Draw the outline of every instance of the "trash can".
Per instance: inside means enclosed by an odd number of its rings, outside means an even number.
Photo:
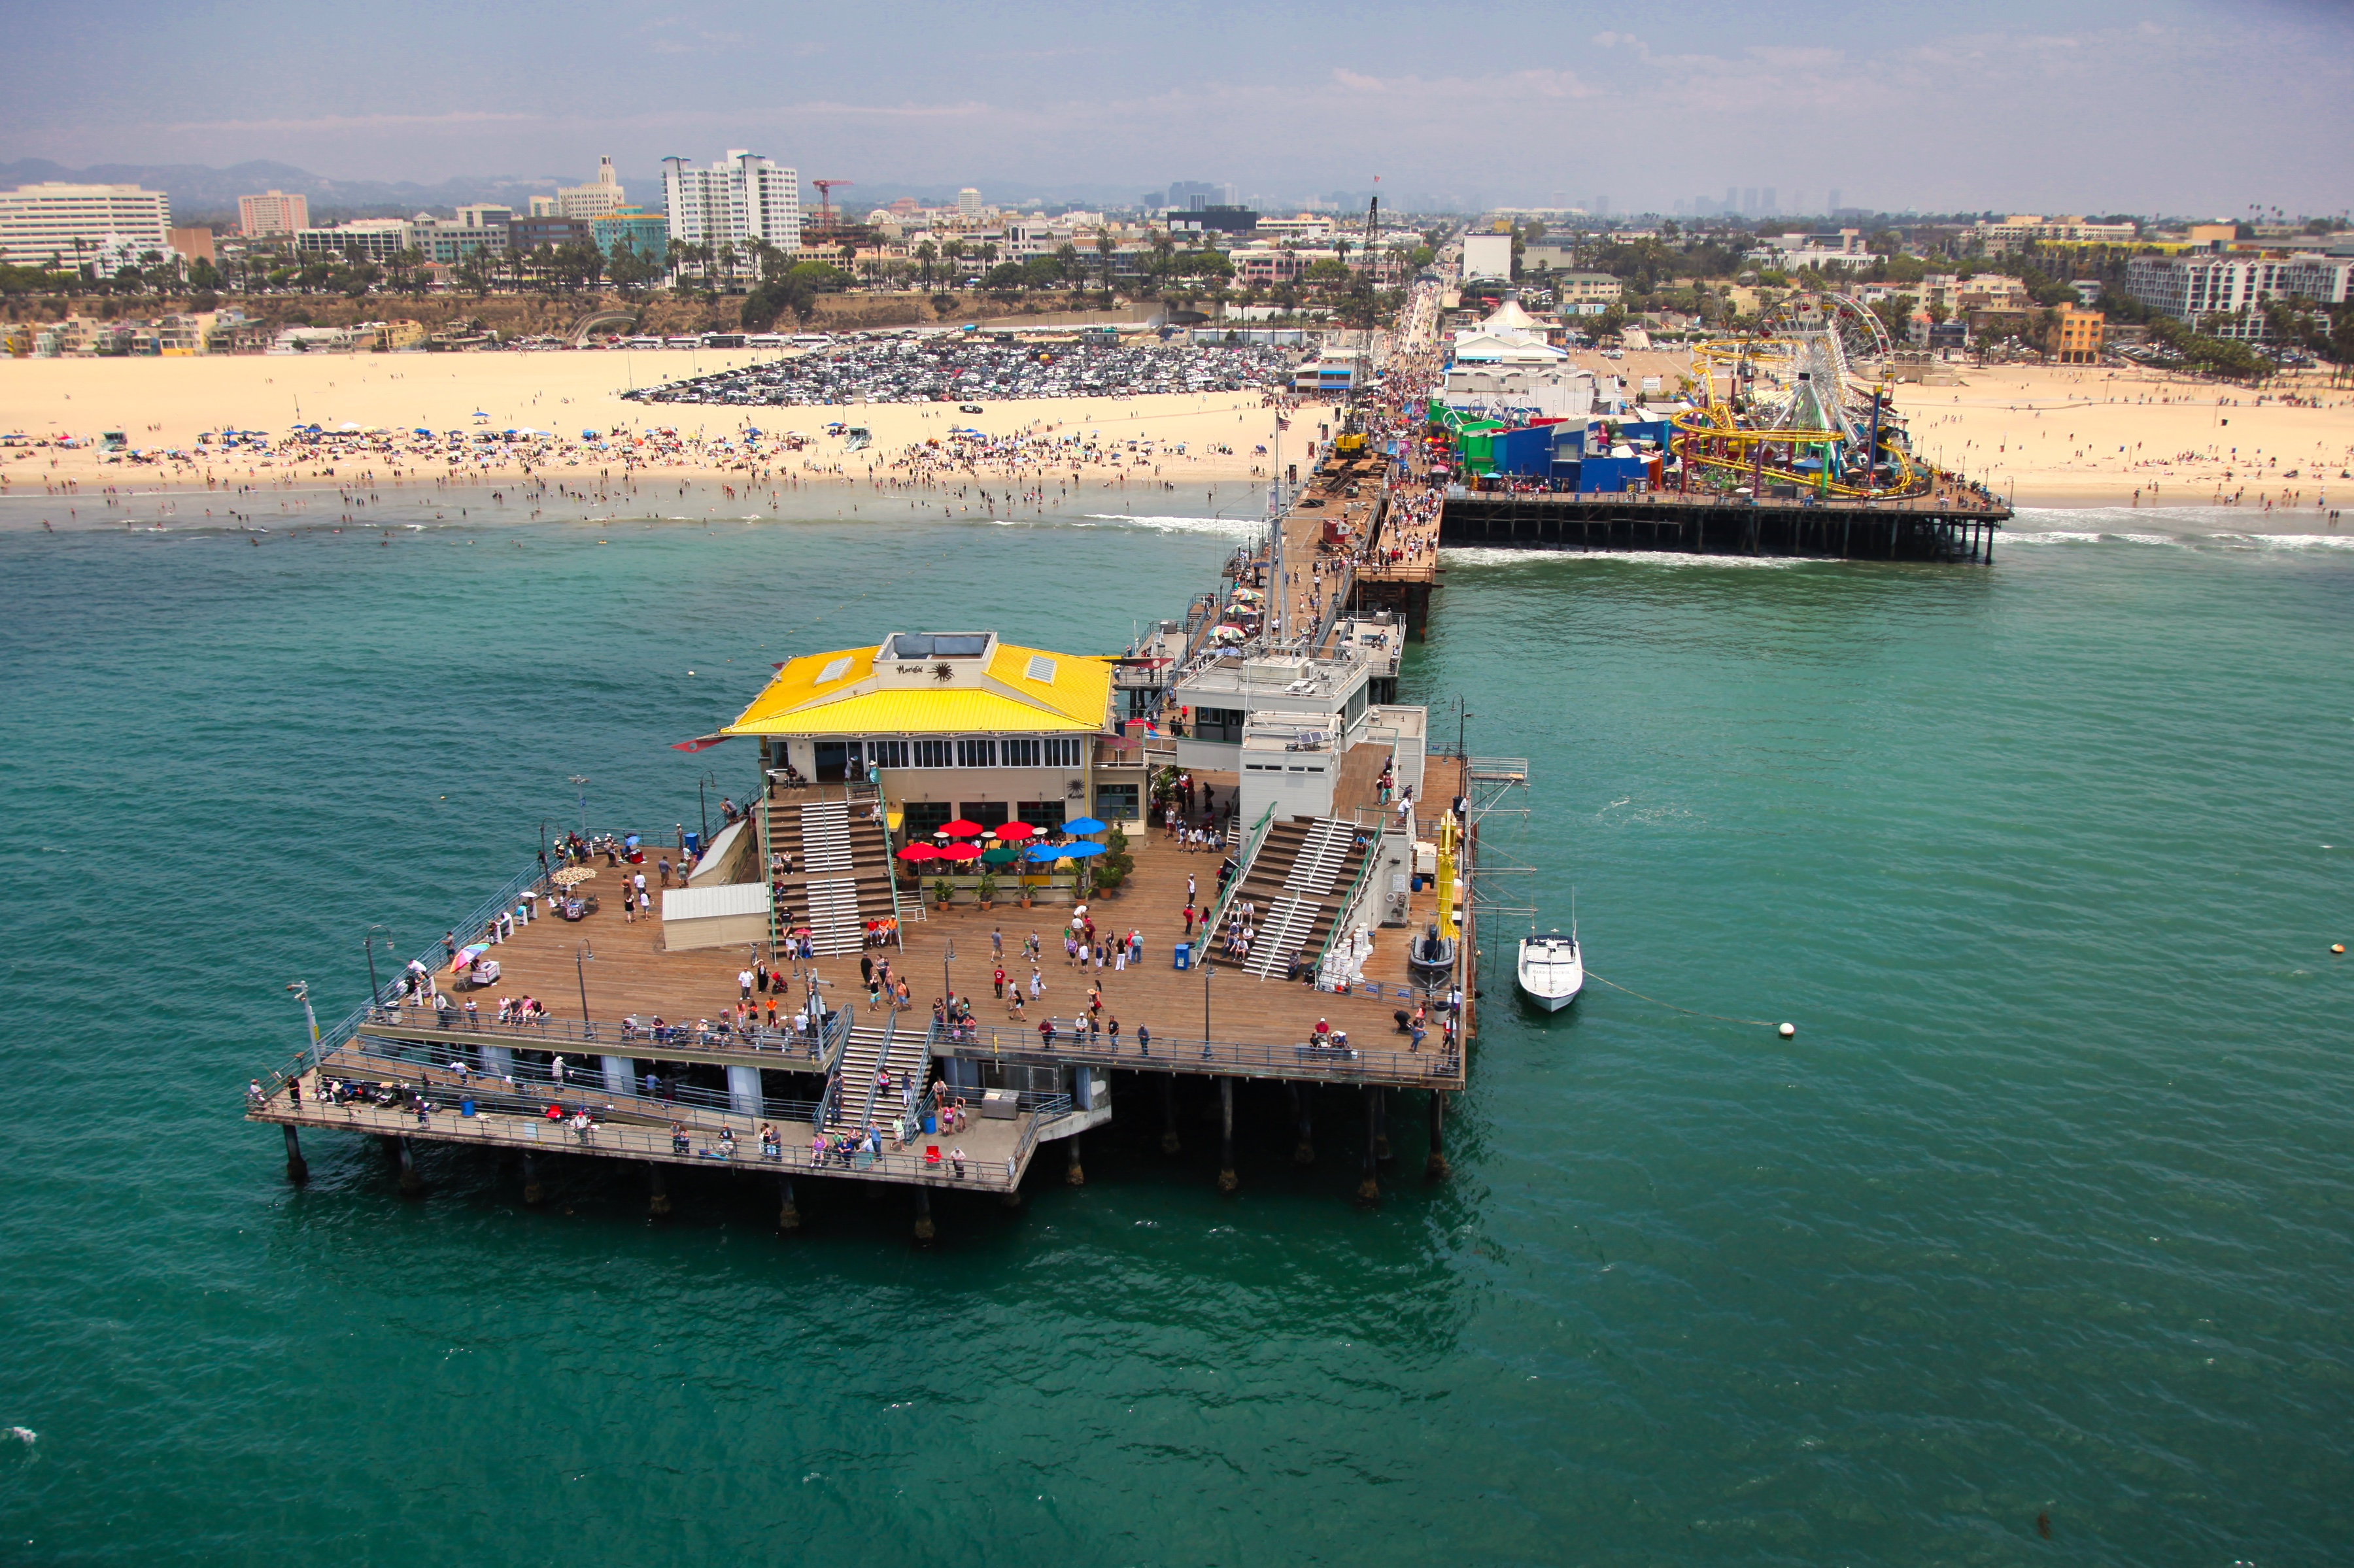
[[[938,1136],[938,1118],[936,1113],[927,1112],[922,1118],[922,1129],[927,1136]]]
[[[1181,971],[1189,969],[1192,966],[1192,946],[1186,943],[1179,943],[1174,949],[1174,969]]]
[[[461,1100],[460,1113],[462,1118],[472,1118],[475,1114],[475,1102],[470,1098]]]

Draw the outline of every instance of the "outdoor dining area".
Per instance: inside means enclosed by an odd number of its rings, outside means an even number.
[[[1108,823],[1085,816],[1046,830],[1013,820],[990,827],[965,818],[955,819],[896,851],[906,881],[917,882],[929,874],[933,901],[944,906],[959,894],[970,892],[984,906],[993,903],[1004,887],[1001,876],[1012,878],[1013,895],[1025,903],[1052,890],[1066,890],[1077,897],[1088,877],[1087,861],[1106,854],[1109,847],[1095,836],[1109,832]]]

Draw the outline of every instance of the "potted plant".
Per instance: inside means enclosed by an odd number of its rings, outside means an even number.
[[[950,903],[954,890],[949,879],[944,876],[936,880],[933,889],[935,903],[938,908],[945,910]]]
[[[1019,894],[1021,906],[1025,909],[1032,908],[1034,882],[1030,877],[1024,875],[1018,878]]]
[[[987,872],[982,872],[976,885],[976,891],[980,907],[984,910],[991,909],[997,890],[997,885],[994,876]]]

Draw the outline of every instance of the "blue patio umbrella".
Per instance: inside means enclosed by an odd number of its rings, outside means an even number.
[[[1092,817],[1083,817],[1062,824],[1063,831],[1068,833],[1080,836],[1105,832],[1108,827],[1107,823]]]
[[[1103,845],[1092,842],[1078,842],[1058,845],[1032,845],[1025,852],[1025,857],[1034,862],[1052,862],[1067,859],[1081,859],[1105,853]]]

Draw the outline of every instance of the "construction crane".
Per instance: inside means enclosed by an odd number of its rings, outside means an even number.
[[[851,187],[855,182],[843,179],[814,179],[811,182],[821,193],[821,215],[817,228],[819,233],[829,237],[835,231],[835,223],[831,196],[834,189]]]

